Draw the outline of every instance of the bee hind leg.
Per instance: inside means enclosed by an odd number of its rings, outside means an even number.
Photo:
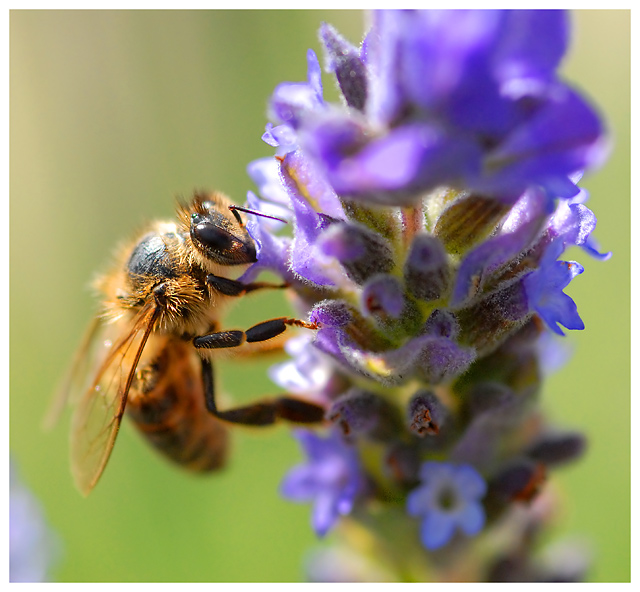
[[[208,359],[202,359],[202,374],[206,407],[210,413],[222,420],[234,423],[255,426],[273,425],[279,419],[295,423],[318,423],[323,421],[325,412],[323,407],[300,399],[289,397],[281,397],[260,401],[250,405],[223,411],[218,410],[215,399],[215,388],[212,362]]]

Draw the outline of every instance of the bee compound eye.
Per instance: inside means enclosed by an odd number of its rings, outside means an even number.
[[[207,222],[200,222],[192,227],[192,233],[195,239],[204,246],[218,252],[223,252],[231,249],[236,242],[232,236],[226,231],[218,226]]]

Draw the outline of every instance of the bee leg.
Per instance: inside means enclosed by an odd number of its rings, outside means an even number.
[[[273,338],[282,333],[286,330],[287,326],[296,326],[314,330],[318,328],[316,323],[310,323],[297,319],[281,317],[259,323],[250,328],[245,332],[237,330],[225,331],[217,332],[194,338],[193,341],[194,346],[199,349],[214,349],[236,347],[245,342],[251,343],[264,341]]]
[[[272,289],[282,289],[288,287],[287,283],[280,284],[276,284],[265,282],[260,282],[244,283],[234,280],[214,275],[215,274],[209,274],[206,279],[207,283],[215,290],[227,296],[240,296],[259,289],[271,288]]]
[[[205,397],[205,403],[208,411],[218,418],[229,422],[247,425],[259,426],[270,425],[280,419],[296,423],[318,423],[323,421],[325,412],[323,407],[303,400],[290,397],[282,397],[262,401],[243,407],[222,411],[218,410],[215,400],[215,388],[212,362],[208,359],[202,359],[202,375]]]

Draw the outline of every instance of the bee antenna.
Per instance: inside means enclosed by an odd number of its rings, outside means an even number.
[[[242,225],[242,221],[237,211],[241,211],[247,213],[275,220],[282,222],[286,224],[287,222],[286,220],[273,216],[267,215],[263,213],[253,210],[248,209],[234,205],[230,205],[229,208],[233,213],[237,220],[240,225]]]

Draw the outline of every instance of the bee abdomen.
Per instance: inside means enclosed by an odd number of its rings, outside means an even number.
[[[127,408],[128,414],[146,439],[167,458],[188,469],[199,472],[215,470],[224,466],[228,445],[228,432],[224,424],[209,413],[205,408],[202,382],[194,367],[193,357],[197,357],[184,342],[170,338],[167,344],[154,362],[143,369],[145,373],[153,373],[151,390],[132,388]],[[149,384],[148,378],[144,383]]]

